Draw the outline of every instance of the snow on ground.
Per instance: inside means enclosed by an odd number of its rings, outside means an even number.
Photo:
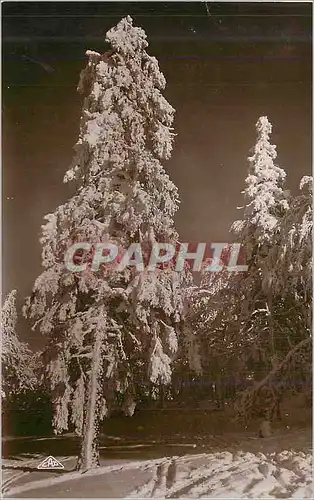
[[[227,452],[218,453],[210,455],[206,454],[187,458],[170,459],[154,468],[154,477],[144,485],[130,493],[129,498],[144,498],[156,497],[167,498],[199,498],[203,497],[212,498],[313,498],[312,479],[312,457],[301,452],[297,453],[287,451],[267,455],[260,453],[256,454],[239,452],[234,454]]]
[[[41,471],[37,470],[37,466],[47,457],[40,454],[33,454],[31,455],[25,454],[18,457],[18,459],[3,459],[2,462],[2,493],[9,491],[11,487],[15,487],[18,483],[24,484],[29,481],[31,482],[37,477],[42,478],[47,476],[51,476],[51,471]],[[74,457],[60,457],[60,461],[66,468],[75,466],[76,460]]]
[[[281,498],[302,499],[313,498],[312,471],[312,454],[292,451],[284,451],[279,453],[259,453],[231,452],[207,453],[134,462],[120,463],[107,466],[82,474],[75,472],[68,472],[57,476],[9,487],[5,493],[6,497],[57,498],[156,498],[222,498],[226,499],[245,498]]]

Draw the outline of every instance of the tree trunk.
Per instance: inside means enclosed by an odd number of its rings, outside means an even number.
[[[269,319],[269,323],[268,321],[269,327],[270,337],[271,355],[272,359],[274,358],[275,354],[275,341],[274,334],[273,307],[272,296],[272,292],[273,291],[269,290],[268,295],[268,299]]]
[[[160,383],[159,386],[159,406],[162,410],[164,408],[165,396],[165,389],[162,383]]]
[[[219,410],[223,408],[224,397],[223,392],[223,381],[221,376],[219,375],[221,374],[217,374],[216,380],[215,383],[215,395],[216,403],[217,407]]]
[[[94,344],[90,371],[88,376],[85,393],[84,410],[84,417],[82,433],[80,455],[78,460],[77,469],[83,472],[99,466],[99,441],[100,395],[99,391],[102,368],[102,358],[101,354],[102,342],[102,334],[97,332]]]

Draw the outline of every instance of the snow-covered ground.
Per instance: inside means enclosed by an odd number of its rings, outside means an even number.
[[[51,477],[36,479],[19,484],[7,483],[5,494],[6,498],[26,497],[37,498],[153,498],[244,498],[278,498],[305,499],[314,497],[312,481],[312,454],[299,451],[283,451],[279,453],[220,452],[216,453],[207,453],[133,462],[118,461],[114,464],[100,467],[83,475],[77,472],[68,472]],[[38,462],[38,457],[31,462]],[[75,463],[71,460],[71,467]]]
[[[309,498],[313,498],[312,481],[312,456],[301,453],[287,452],[266,455],[262,453],[256,454],[239,452],[235,454],[227,452],[169,459],[153,468],[153,477],[142,486],[134,490],[128,497],[147,498],[153,497],[172,498],[199,498],[203,497],[210,498]]]

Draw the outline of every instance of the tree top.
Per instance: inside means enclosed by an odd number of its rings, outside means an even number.
[[[143,29],[133,26],[133,21],[131,17],[127,16],[120,21],[116,26],[108,31],[106,35],[106,41],[110,44],[113,49],[122,54],[127,55],[133,56],[136,50],[144,50],[148,46],[147,37]]]

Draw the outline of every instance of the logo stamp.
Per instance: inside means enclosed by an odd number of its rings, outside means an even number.
[[[64,469],[64,465],[62,464],[56,459],[52,456],[49,456],[41,462],[36,469],[45,470],[50,469],[48,470],[55,469]]]

